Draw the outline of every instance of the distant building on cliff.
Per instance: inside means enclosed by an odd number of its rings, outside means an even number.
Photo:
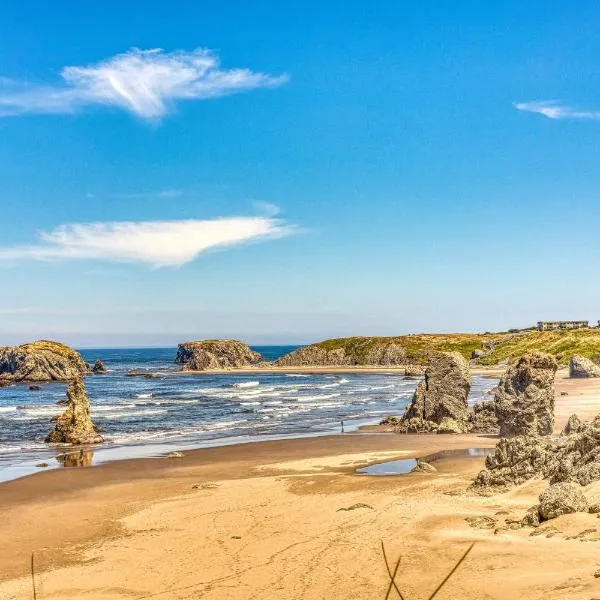
[[[539,331],[556,330],[567,330],[587,328],[589,327],[589,321],[540,321],[536,324]]]

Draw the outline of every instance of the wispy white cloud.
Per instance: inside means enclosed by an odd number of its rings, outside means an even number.
[[[177,267],[190,262],[207,250],[229,247],[263,239],[284,237],[295,232],[295,227],[281,220],[268,217],[257,216],[253,217],[237,217],[200,220],[127,222],[75,224],[63,225],[49,232],[39,232],[39,244],[0,248],[0,261],[26,260],[95,260],[144,263],[157,267]]]
[[[567,119],[594,120],[600,120],[600,111],[584,111],[562,104],[559,101],[553,100],[547,101],[538,101],[515,103],[514,105],[516,109],[523,111],[537,113],[554,120]]]
[[[199,100],[218,97],[258,88],[279,86],[289,80],[287,75],[275,76],[242,68],[222,69],[217,55],[212,51],[200,48],[189,52],[184,51],[166,52],[161,49],[144,50],[133,48],[127,52],[87,66],[66,66],[61,71],[62,82],[58,85],[32,85],[0,77],[0,116],[11,116],[29,113],[70,113],[88,105],[104,105],[126,110],[143,119],[158,120],[170,111],[177,100]]]
[[[119,192],[110,194],[110,197],[118,199],[133,199],[154,198],[165,199],[181,197],[185,191],[178,189],[162,189],[164,190],[125,193]]]
[[[25,315],[34,314],[40,312],[40,307],[12,307],[4,308],[0,307],[0,315],[4,316],[8,316]]]

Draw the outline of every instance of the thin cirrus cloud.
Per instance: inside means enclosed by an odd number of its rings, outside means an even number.
[[[555,100],[548,101],[538,101],[515,103],[514,105],[517,110],[539,114],[553,120],[569,119],[590,120],[600,120],[600,111],[582,111],[563,104]]]
[[[27,260],[49,261],[58,260],[97,260],[102,261],[143,263],[156,268],[165,267],[178,267],[190,262],[208,250],[224,248],[260,240],[284,237],[296,232],[296,227],[282,220],[264,216],[237,217],[197,220],[125,222],[74,224],[63,225],[49,232],[39,232],[39,243],[28,245],[0,248],[0,260],[6,261]]]
[[[65,66],[61,72],[62,83],[55,85],[33,85],[0,77],[0,116],[12,116],[26,114],[51,114],[72,113],[87,106],[100,105],[123,109],[143,119],[157,121],[170,112],[177,101],[206,99],[224,96],[259,88],[274,88],[288,81],[288,75],[272,75],[243,68],[222,69],[216,52],[200,48],[190,51],[165,52],[161,49],[144,50],[133,48],[128,51],[91,65],[81,66]]]

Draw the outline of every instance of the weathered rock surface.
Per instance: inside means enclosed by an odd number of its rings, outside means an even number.
[[[256,365],[263,360],[260,354],[251,350],[248,345],[236,340],[205,340],[179,344],[175,362],[182,365],[183,370],[225,369]]]
[[[571,357],[569,365],[570,378],[585,378],[600,377],[600,366],[596,365],[592,360],[578,355]]]
[[[105,374],[108,372],[104,364],[101,360],[97,359],[95,363],[92,368],[92,372],[95,374]]]
[[[536,477],[543,477],[549,475],[551,458],[550,448],[553,444],[549,438],[523,436],[508,439],[504,438],[499,441],[493,454],[486,457],[485,468],[477,476],[472,487],[483,494],[491,494],[503,491]]]
[[[546,520],[553,519],[561,515],[579,512],[586,512],[588,509],[588,502],[580,486],[576,484],[567,482],[565,483],[558,483],[551,485],[539,495],[539,512],[540,520]]]
[[[65,381],[82,376],[86,373],[86,365],[79,353],[67,346],[57,342],[43,340],[18,346],[0,348],[0,380],[9,381]]]
[[[582,423],[575,431],[555,438],[549,437],[523,436],[500,440],[496,447],[495,453],[486,458],[485,469],[478,474],[472,487],[482,493],[494,493],[505,490],[533,478],[548,478],[551,483],[572,482],[585,486],[600,479],[600,415],[590,422]]]
[[[98,429],[93,423],[90,416],[90,408],[83,377],[79,377],[70,381],[67,388],[68,406],[64,413],[57,418],[55,428],[47,436],[46,441],[51,443],[86,444],[99,443],[103,441]]]
[[[515,365],[511,366],[503,376],[499,384],[495,397],[495,412],[499,424],[501,437],[510,437],[524,435],[548,435],[552,433],[554,422],[554,379],[558,364],[553,356],[537,352],[520,357]]]
[[[331,347],[325,343],[318,343],[300,348],[276,360],[274,364],[281,367],[316,366],[395,366],[404,365],[407,361],[407,353],[403,346],[395,342],[383,339],[374,344],[370,338],[350,338],[346,345],[339,347]],[[417,374],[422,375],[422,366]]]
[[[499,429],[498,422],[495,412],[495,404],[493,400],[484,400],[473,405],[473,411],[470,415],[469,420],[470,431],[477,433],[484,433],[497,434]]]
[[[520,524],[523,527],[538,527],[540,523],[539,506],[535,505],[528,509]]]
[[[571,414],[567,422],[561,433],[563,435],[569,435],[573,433],[578,433],[584,428],[584,424],[579,418],[576,414]]]
[[[425,374],[426,367],[422,365],[416,364],[410,364],[405,366],[405,373],[404,373],[406,377],[419,377]]]
[[[470,374],[467,361],[459,353],[437,353],[431,357],[429,365],[425,372],[425,379],[418,384],[412,400],[402,419],[409,431],[419,427],[418,423],[422,422],[422,431],[430,431],[433,423],[438,429],[443,421],[447,425],[446,429],[459,429],[466,432],[469,417],[467,399],[470,388]]]

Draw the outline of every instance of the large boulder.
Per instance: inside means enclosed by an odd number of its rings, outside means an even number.
[[[588,502],[580,486],[572,483],[557,483],[548,487],[539,497],[539,515],[541,520],[546,520],[553,519],[564,514],[568,514],[578,512],[586,512],[588,509]]]
[[[87,369],[86,364],[80,354],[71,348],[58,342],[42,340],[18,346],[0,348],[0,380],[9,381],[65,381],[85,375]]]
[[[223,369],[245,367],[258,364],[263,360],[260,354],[251,350],[247,344],[236,340],[206,340],[179,344],[175,362],[182,365],[182,369],[198,371],[209,369]]]
[[[571,357],[569,365],[570,377],[573,378],[583,378],[600,377],[600,366],[596,365],[592,360],[578,355]]]
[[[509,437],[525,435],[548,435],[552,433],[554,422],[554,378],[558,366],[555,358],[549,355],[537,352],[522,356],[502,377],[495,395],[495,411],[500,429],[500,437]]]
[[[55,427],[47,436],[46,441],[51,443],[86,444],[99,443],[104,440],[99,434],[99,430],[93,423],[90,416],[90,407],[83,378],[79,377],[70,381],[67,389],[68,405],[64,413],[58,417]]]
[[[445,430],[456,429],[465,430],[469,417],[467,399],[470,389],[470,374],[467,361],[458,353],[437,353],[431,356],[430,362],[425,372],[425,378],[418,384],[412,400],[405,413],[402,420],[407,424],[418,422],[424,423],[424,430],[431,430],[430,422],[439,426],[443,422],[448,425],[452,420],[452,427],[445,427]]]

